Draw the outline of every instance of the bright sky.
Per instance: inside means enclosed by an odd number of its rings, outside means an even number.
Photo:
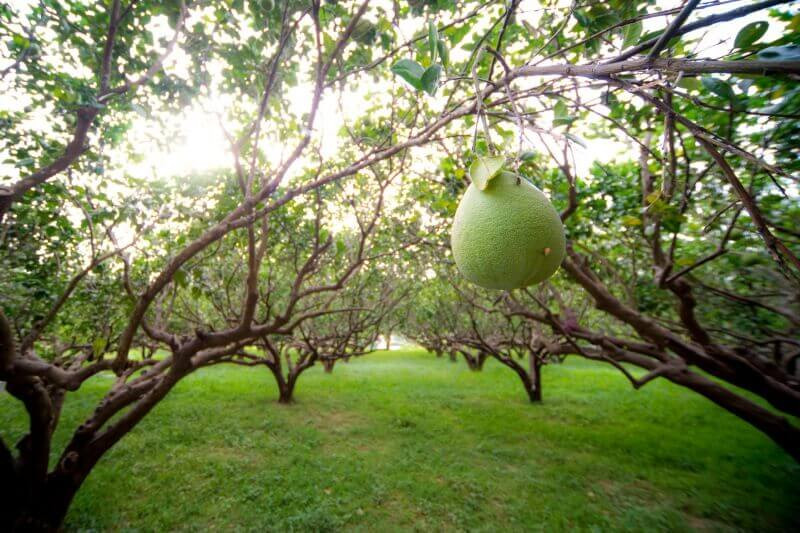
[[[137,177],[180,175],[219,168],[231,168],[232,162],[227,143],[220,127],[220,118],[231,103],[225,96],[217,96],[199,104],[176,118],[179,134],[163,149],[157,138],[162,132],[153,130],[153,123],[145,118],[135,122],[129,138],[140,147],[143,158],[140,162],[126,165],[125,171]],[[354,120],[368,103],[368,92],[381,88],[371,81],[343,96],[344,109],[340,110],[337,101],[330,96],[322,101],[316,127],[316,137],[322,140],[323,155],[338,152],[339,143],[346,142],[337,135],[344,122]],[[729,42],[743,24],[768,18],[765,10],[733,23],[725,23],[713,26],[704,34],[698,31],[691,37],[703,37],[697,48],[704,57],[724,54],[730,47]],[[585,173],[593,160],[607,161],[627,152],[630,147],[610,139],[590,139],[586,149],[576,147],[575,156],[579,173]],[[294,112],[306,111],[311,93],[311,84],[304,84],[291,90],[288,97]],[[20,109],[26,105],[24,95],[13,94],[0,86],[0,109]],[[519,7],[520,17],[535,25],[541,12],[538,0],[524,0]],[[149,26],[155,41],[172,35],[164,17],[155,17]],[[400,30],[401,39],[405,40],[425,25],[422,19],[403,20]],[[167,72],[185,70],[188,64],[186,57],[178,50],[167,62],[165,66]],[[749,2],[744,0],[704,10],[694,14],[693,18],[727,10]],[[283,148],[273,142],[264,144],[269,160],[276,162],[281,159]],[[663,27],[668,21],[661,17],[646,20],[645,31]],[[8,176],[18,173],[12,165],[0,163],[0,172]],[[468,53],[459,47],[451,52],[454,60],[463,60]],[[445,98],[440,94],[431,101],[432,108],[437,109],[443,107]],[[780,34],[780,29],[773,23],[765,39],[773,38]],[[45,111],[29,118],[32,124],[48,119]],[[676,1],[658,1],[660,6],[674,6]],[[563,0],[558,4],[565,9],[571,4],[571,0]],[[202,17],[202,12],[194,11],[193,18]],[[419,161],[432,161],[426,157],[420,157]],[[3,56],[0,66],[8,59]],[[586,95],[585,99],[591,99],[593,95]],[[18,0],[30,3],[34,0]]]
[[[143,177],[149,173],[176,174],[230,166],[230,155],[216,115],[209,111],[209,107],[221,112],[226,105],[219,100],[204,103],[205,109],[194,108],[183,116],[183,132],[167,152],[155,151],[140,164],[130,169],[132,173]],[[322,139],[323,154],[335,154],[342,140],[337,134],[345,121],[351,121],[358,117],[367,101],[368,90],[379,90],[378,86],[370,82],[368,89],[354,90],[344,96],[345,107],[341,111],[335,99],[329,97],[322,102],[316,132]],[[730,42],[740,27],[752,21],[769,19],[765,10],[733,22],[719,24],[691,35],[694,39],[702,37],[696,48],[702,55],[710,57],[725,54],[730,48]],[[610,139],[587,139],[587,148],[575,147],[575,155],[578,172],[585,173],[594,161],[607,162],[629,151],[629,146]],[[311,91],[310,85],[302,85],[292,90],[289,96],[294,112],[306,109]],[[538,0],[524,0],[519,7],[520,17],[535,25],[541,12]],[[423,19],[405,19],[399,33],[407,39],[425,25]],[[706,9],[694,14],[693,19],[728,10],[749,3],[745,0]],[[644,32],[659,29],[669,22],[662,17],[645,20]],[[170,29],[161,20],[162,26],[154,26],[154,37],[167,36]],[[469,53],[458,47],[450,53],[455,61],[465,60]],[[782,30],[773,23],[764,40],[778,38]],[[439,94],[431,104],[436,110],[443,105],[445,98]],[[178,65],[183,60],[178,56],[169,61],[168,68]],[[674,6],[675,1],[658,1],[660,6]],[[566,8],[571,4],[571,0],[562,0],[558,6]],[[540,141],[531,139],[534,149]],[[280,157],[280,150],[273,156]]]

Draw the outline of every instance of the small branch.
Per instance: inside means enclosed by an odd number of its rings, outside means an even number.
[[[665,280],[664,284],[668,285],[682,276],[703,265],[713,260],[727,252],[727,249],[719,249],[711,254],[674,274]]]
[[[782,257],[786,257],[800,272],[800,259],[779,239],[774,236],[769,229],[767,221],[763,216],[755,201],[740,181],[726,160],[712,144],[700,136],[695,137],[715,161],[738,196],[747,210],[766,246],[782,270],[787,269]],[[795,274],[795,282],[798,279]]]
[[[712,15],[686,25],[679,29],[671,38],[686,34],[692,31],[719,23],[740,18],[760,10],[769,8],[777,5],[790,3],[795,0],[767,0],[759,3],[743,6],[725,13]],[[608,61],[608,63],[614,63],[626,60],[656,45],[658,38],[653,38],[630,49],[624,52],[618,56]]]
[[[653,60],[657,58],[661,52],[680,29],[681,27],[692,12],[696,7],[700,0],[689,0],[678,15],[666,30],[661,34],[653,47],[647,57],[648,60]]]

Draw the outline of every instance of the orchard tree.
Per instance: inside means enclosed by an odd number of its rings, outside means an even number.
[[[489,168],[511,170],[546,191],[561,213],[569,243],[561,271],[542,295],[510,294],[497,300],[504,310],[545,325],[577,354],[614,364],[638,388],[659,377],[695,391],[764,432],[795,458],[800,458],[800,431],[790,420],[800,412],[800,383],[796,374],[800,281],[797,216],[797,138],[800,17],[785,8],[788,2],[765,1],[727,8],[708,2],[691,1],[668,7],[622,1],[568,5],[531,16],[514,1],[490,18],[491,31],[470,33],[467,61],[459,62],[426,43],[456,44],[467,37],[447,26],[428,28],[412,58],[394,64],[395,73],[420,93],[440,90],[448,104],[429,126],[436,127],[454,113],[462,113],[470,136],[451,138],[434,179],[416,186],[431,215],[450,220],[469,176],[485,185]],[[584,311],[560,303],[552,294],[578,290],[595,309]],[[607,152],[587,170],[580,163],[601,140]],[[449,75],[441,85],[426,83],[443,67]],[[710,39],[702,36],[722,24],[726,30]],[[623,363],[644,369],[644,375],[633,376]],[[768,408],[739,390],[756,395],[769,404]],[[480,172],[466,170],[474,159]]]
[[[373,47],[388,49],[391,41],[374,43],[353,35],[370,3],[283,2],[280,6],[259,2],[113,2],[106,4],[43,2],[18,9],[2,4],[0,18],[12,61],[2,69],[3,83],[26,107],[3,110],[3,150],[15,164],[2,181],[2,291],[4,295],[0,320],[0,380],[26,410],[30,423],[14,450],[0,439],[0,522],[4,529],[59,529],[77,490],[103,455],[138,424],[187,374],[237,353],[268,335],[290,334],[315,312],[304,312],[304,303],[339,291],[357,269],[357,263],[330,265],[323,280],[315,279],[314,263],[337,244],[332,233],[297,250],[294,259],[302,265],[287,294],[271,299],[265,266],[289,248],[269,249],[282,232],[295,230],[270,223],[303,202],[313,214],[319,194],[341,194],[339,182],[384,164],[382,174],[402,168],[402,146],[392,143],[360,151],[355,143],[341,149],[341,157],[324,156],[318,116],[346,87],[334,82]],[[222,95],[229,97],[217,120],[229,143],[230,168],[168,180],[143,180],[127,173],[129,163],[147,156],[137,139],[125,137],[144,117],[164,133],[157,145],[170,146],[174,130],[172,116],[191,105],[201,105]],[[102,371],[117,376],[93,411],[74,431],[62,451],[50,449],[66,394]],[[380,126],[361,127],[365,134],[377,137],[399,117],[398,102],[381,102]],[[153,24],[171,27],[167,42],[153,42]],[[169,53],[181,50],[173,68],[162,68]],[[136,358],[133,349],[141,347],[147,357],[157,348],[164,351],[156,357]],[[226,279],[229,287],[211,287],[216,279]],[[377,6],[370,17],[385,18],[385,12]],[[278,155],[270,148],[279,141],[285,150]],[[277,299],[282,309],[267,309]],[[293,89],[304,96],[290,100]]]
[[[41,2],[0,4],[3,100],[0,259],[0,379],[26,410],[30,423],[15,448],[0,442],[0,520],[5,529],[55,529],[61,525],[72,498],[97,462],[190,372],[303,323],[302,304],[330,290],[300,278],[279,312],[266,312],[264,270],[280,227],[269,222],[301,203],[313,212],[319,194],[341,195],[363,175],[402,173],[407,182],[396,194],[420,198],[396,232],[411,229],[426,239],[430,215],[449,218],[467,181],[467,168],[478,156],[499,162],[549,193],[566,223],[569,251],[554,286],[578,291],[597,308],[582,314],[554,300],[529,301],[513,292],[497,302],[516,316],[546,325],[579,353],[646,369],[638,384],[660,377],[696,391],[764,432],[796,458],[800,458],[800,432],[788,418],[800,414],[800,385],[791,370],[798,353],[797,143],[799,19],[779,0],[751,2],[735,7],[714,0],[574,2],[567,4],[438,0],[434,2],[306,1],[266,2],[259,0]],[[183,112],[212,109],[228,146],[229,163],[202,176],[186,170],[171,180],[165,175]],[[51,444],[61,406],[86,378],[112,371],[116,381],[50,465]],[[626,148],[584,171],[574,154],[601,139]],[[157,179],[142,179],[133,166],[149,157],[158,166]],[[157,349],[165,355],[139,359],[133,351]],[[203,284],[214,279],[230,280],[230,290]],[[297,261],[308,261],[317,248],[310,242]],[[769,409],[737,390],[747,391],[771,404]]]
[[[441,260],[434,270],[437,274],[424,282],[409,302],[409,319],[405,321],[404,335],[420,340],[420,344],[438,347],[455,357],[461,355],[471,370],[480,371],[486,360],[492,358],[515,373],[520,380],[528,399],[532,402],[542,401],[541,369],[545,364],[561,362],[566,354],[575,353],[568,341],[560,341],[539,323],[530,321],[504,306],[497,305],[497,298],[482,290],[473,288],[461,279],[453,264]],[[428,254],[420,254],[420,259]]]
[[[296,384],[301,374],[318,363],[322,364],[326,373],[331,373],[336,362],[367,354],[373,351],[390,314],[397,302],[396,287],[380,278],[379,269],[371,269],[350,282],[347,287],[335,295],[335,299],[329,297],[317,302],[312,311],[305,311],[313,316],[304,320],[288,334],[278,333],[264,336],[254,343],[260,354],[248,347],[213,363],[232,363],[245,366],[265,366],[275,378],[279,393],[278,402],[285,404],[293,402]]]

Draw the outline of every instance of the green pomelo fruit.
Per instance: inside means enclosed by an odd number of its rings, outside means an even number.
[[[485,189],[481,190],[474,184],[470,185],[460,202],[454,218],[451,234],[451,245],[456,264],[461,272],[469,281],[486,288],[507,290],[526,286],[544,281],[555,273],[565,256],[566,242],[563,225],[557,212],[544,193],[524,179],[504,170],[488,183]]]

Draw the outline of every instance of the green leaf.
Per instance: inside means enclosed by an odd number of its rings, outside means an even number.
[[[576,10],[574,12],[573,10],[573,15],[578,22],[580,26],[589,28],[589,20],[585,14],[580,11]]]
[[[570,140],[583,147],[584,148],[588,148],[588,146],[586,142],[581,138],[575,135],[568,133],[564,133],[565,137]]]
[[[185,271],[181,270],[177,270],[173,276],[174,281],[176,282],[178,286],[183,287],[187,286],[187,275]]]
[[[636,44],[639,40],[642,34],[643,29],[643,25],[641,21],[636,21],[635,23],[627,25],[624,29],[623,38],[623,47],[627,48]]]
[[[445,68],[449,68],[449,51],[444,40],[440,39],[437,42],[437,46],[439,55],[441,62]]]
[[[93,354],[96,356],[100,356],[105,352],[106,346],[106,340],[102,338],[98,338],[93,341],[92,346]]]
[[[691,77],[684,77],[678,82],[678,86],[688,90],[700,90],[701,86],[701,82],[697,78]]]
[[[643,225],[641,219],[637,217],[628,215],[622,217],[622,224],[631,227]]]
[[[12,42],[18,47],[22,49],[28,48],[30,46],[30,42],[27,38],[20,34],[15,33],[12,37]]]
[[[520,155],[520,160],[525,161],[530,161],[536,158],[536,152],[534,151],[529,150],[524,152]]]
[[[766,48],[758,52],[758,57],[763,60],[774,61],[800,60],[800,45],[792,44],[788,45],[774,46]]]
[[[435,64],[425,70],[421,80],[422,87],[429,95],[433,96],[437,91],[442,70],[441,65]]]
[[[391,67],[391,71],[401,77],[413,87],[418,90],[423,90],[422,77],[426,70],[417,62],[409,59],[402,59],[397,62]]]
[[[733,100],[734,94],[732,89],[729,84],[719,79],[708,76],[704,76],[702,79],[702,85],[708,90],[721,97],[729,100]]]
[[[485,190],[490,180],[494,178],[501,170],[505,162],[505,158],[501,156],[491,157],[484,157],[478,156],[470,166],[469,172],[471,181],[481,190]]]
[[[657,30],[651,31],[641,36],[637,44],[641,44],[656,38],[662,33],[663,33],[664,29],[663,28]]]
[[[576,119],[570,116],[566,104],[560,99],[555,105],[553,110],[554,114],[554,118],[553,123],[554,126],[567,125],[572,123]]]
[[[746,48],[748,47],[760,39],[767,31],[769,24],[765,21],[756,21],[745,26],[740,30],[735,39],[734,44],[735,48]]]
[[[429,47],[431,59],[431,63],[434,63],[436,60],[437,48],[438,44],[438,33],[435,25],[433,21],[429,21],[428,26],[428,37]]]

